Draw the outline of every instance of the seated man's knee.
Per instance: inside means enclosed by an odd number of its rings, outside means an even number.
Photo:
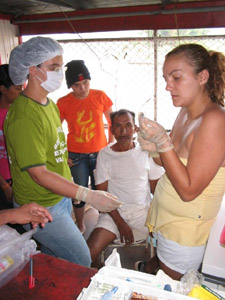
[[[97,228],[93,230],[88,240],[87,239],[87,244],[90,250],[92,261],[94,261],[100,254],[116,237],[113,233],[103,228]]]
[[[98,255],[98,253],[102,250],[100,249],[101,243],[101,238],[100,233],[102,232],[98,229],[100,228],[97,228],[93,230],[90,236],[87,241],[87,244],[90,250],[91,256],[91,258],[94,254],[94,256]]]

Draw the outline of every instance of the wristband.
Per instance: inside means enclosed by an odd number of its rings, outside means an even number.
[[[3,191],[12,186],[8,183],[7,183],[2,186],[1,187],[1,188]]]

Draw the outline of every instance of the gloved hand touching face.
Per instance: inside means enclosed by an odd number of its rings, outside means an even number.
[[[105,191],[96,190],[92,190],[84,187],[83,186],[79,186],[77,192],[75,196],[75,199],[91,204],[92,206],[101,212],[109,212],[116,209],[121,206],[121,202],[117,200],[117,197]]]
[[[150,120],[145,117],[144,117],[142,113],[140,113],[139,116],[139,120],[140,134],[143,139],[153,143],[155,143],[156,147],[158,153],[162,152],[166,152],[174,148],[172,144],[169,136],[163,127],[158,123],[154,121]]]

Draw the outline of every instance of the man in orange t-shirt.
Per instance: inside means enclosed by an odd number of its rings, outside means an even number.
[[[93,170],[95,169],[98,152],[107,145],[107,140],[104,129],[103,117],[103,113],[108,123],[108,127],[111,127],[110,114],[112,111],[112,101],[103,91],[90,89],[90,74],[83,60],[73,60],[66,65],[67,69],[65,75],[68,88],[72,88],[72,92],[61,98],[56,102],[60,112],[61,123],[66,119],[68,127],[67,143],[69,154],[68,162],[75,183],[83,186],[88,187],[89,177],[90,175],[92,189],[95,189]],[[80,204],[73,204],[77,224],[81,232],[85,232],[84,217],[84,207],[85,203],[81,202]],[[114,138],[108,129],[108,142],[112,142]],[[95,212],[94,218],[96,218],[96,212]]]

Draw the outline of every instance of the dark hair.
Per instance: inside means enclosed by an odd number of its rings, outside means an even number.
[[[120,109],[120,110],[113,112],[110,114],[111,121],[111,125],[113,125],[114,120],[115,116],[120,116],[125,114],[129,114],[128,113],[132,115],[134,124],[135,124],[135,113],[126,109]]]
[[[173,55],[184,55],[186,58],[189,64],[193,66],[195,74],[198,74],[205,69],[209,72],[209,78],[206,84],[207,90],[212,102],[214,102],[224,107],[224,101],[225,79],[225,57],[223,53],[214,51],[209,51],[201,45],[197,44],[184,44],[178,46],[171,51],[166,55],[166,59]]]
[[[10,77],[9,78],[8,66],[10,65],[6,64],[4,64],[0,66],[0,85],[2,85],[8,89],[11,85],[14,85]],[[2,96],[2,94],[0,91],[0,96]]]

